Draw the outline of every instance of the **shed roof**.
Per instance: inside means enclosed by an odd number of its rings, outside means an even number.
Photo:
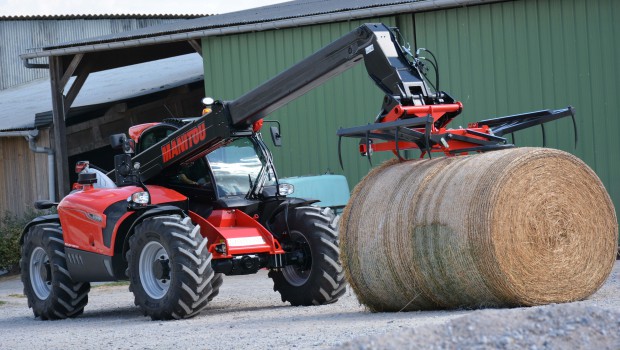
[[[179,23],[166,24],[115,34],[81,40],[49,46],[44,48],[46,50],[73,46],[88,45],[125,40],[144,38],[163,35],[226,27],[288,19],[324,14],[340,12],[407,3],[419,2],[427,0],[309,0],[297,0],[234,12],[193,19]]]
[[[192,41],[211,36],[235,34],[249,32],[359,19],[461,6],[475,5],[506,0],[298,0],[241,11],[169,23],[115,34],[52,45],[34,49],[19,56],[26,61],[42,57],[68,57],[79,54],[97,53],[97,65],[94,71],[107,69],[190,53],[194,51],[197,43]],[[64,60],[63,64],[68,66],[68,61]]]
[[[98,72],[90,75],[72,107],[72,111],[97,107],[119,102],[140,96],[156,93],[194,82],[202,81],[203,77],[202,58],[197,54],[189,54],[146,63]],[[41,79],[36,81],[0,91],[0,132],[32,129],[50,123],[52,104],[49,79]]]
[[[183,19],[203,17],[208,16],[208,14],[68,14],[64,15],[20,15],[0,16],[0,21],[27,21],[50,20],[90,20],[113,19]]]

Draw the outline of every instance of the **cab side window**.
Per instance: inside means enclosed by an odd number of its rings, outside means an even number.
[[[137,154],[149,148],[165,138],[177,130],[172,127],[167,125],[158,125],[144,131],[140,137],[137,149]]]

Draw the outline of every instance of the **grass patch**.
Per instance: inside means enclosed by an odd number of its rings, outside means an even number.
[[[5,304],[7,303],[4,301],[0,301],[0,306],[4,305]]]
[[[114,281],[116,282],[111,282],[98,285],[93,285],[91,288],[111,287],[118,286],[127,286],[129,285],[129,281]]]
[[[10,294],[7,296],[11,297],[16,298],[25,298],[26,296],[22,294]]]

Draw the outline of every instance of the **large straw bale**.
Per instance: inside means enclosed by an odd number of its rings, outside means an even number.
[[[361,302],[374,311],[391,311],[447,308],[534,305],[582,300],[597,291],[611,272],[616,257],[618,227],[614,207],[601,181],[587,165],[574,156],[558,150],[535,148],[517,148],[474,155],[401,162],[391,161],[369,173],[355,189],[340,223],[341,256],[348,281]]]

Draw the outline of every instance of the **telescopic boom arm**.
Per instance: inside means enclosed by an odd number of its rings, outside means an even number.
[[[417,67],[411,64],[389,28],[382,24],[365,24],[333,42],[278,75],[237,99],[229,103],[232,125],[249,125],[263,118],[280,107],[322,84],[330,78],[339,74],[357,64],[363,59],[368,73],[377,86],[389,97],[406,105],[419,105],[429,103],[428,99],[431,94]]]
[[[212,112],[187,124],[168,137],[133,158],[133,162],[140,162],[140,172],[142,181],[146,181],[160,173],[164,168],[195,159],[227,143],[233,137],[251,134],[251,125],[291,101],[320,85],[332,77],[339,74],[364,60],[368,72],[373,81],[383,90],[390,101],[395,105],[399,103],[420,105],[429,103],[430,92],[418,69],[410,63],[388,27],[382,24],[365,24],[328,45],[266,82],[233,101],[215,103]]]

